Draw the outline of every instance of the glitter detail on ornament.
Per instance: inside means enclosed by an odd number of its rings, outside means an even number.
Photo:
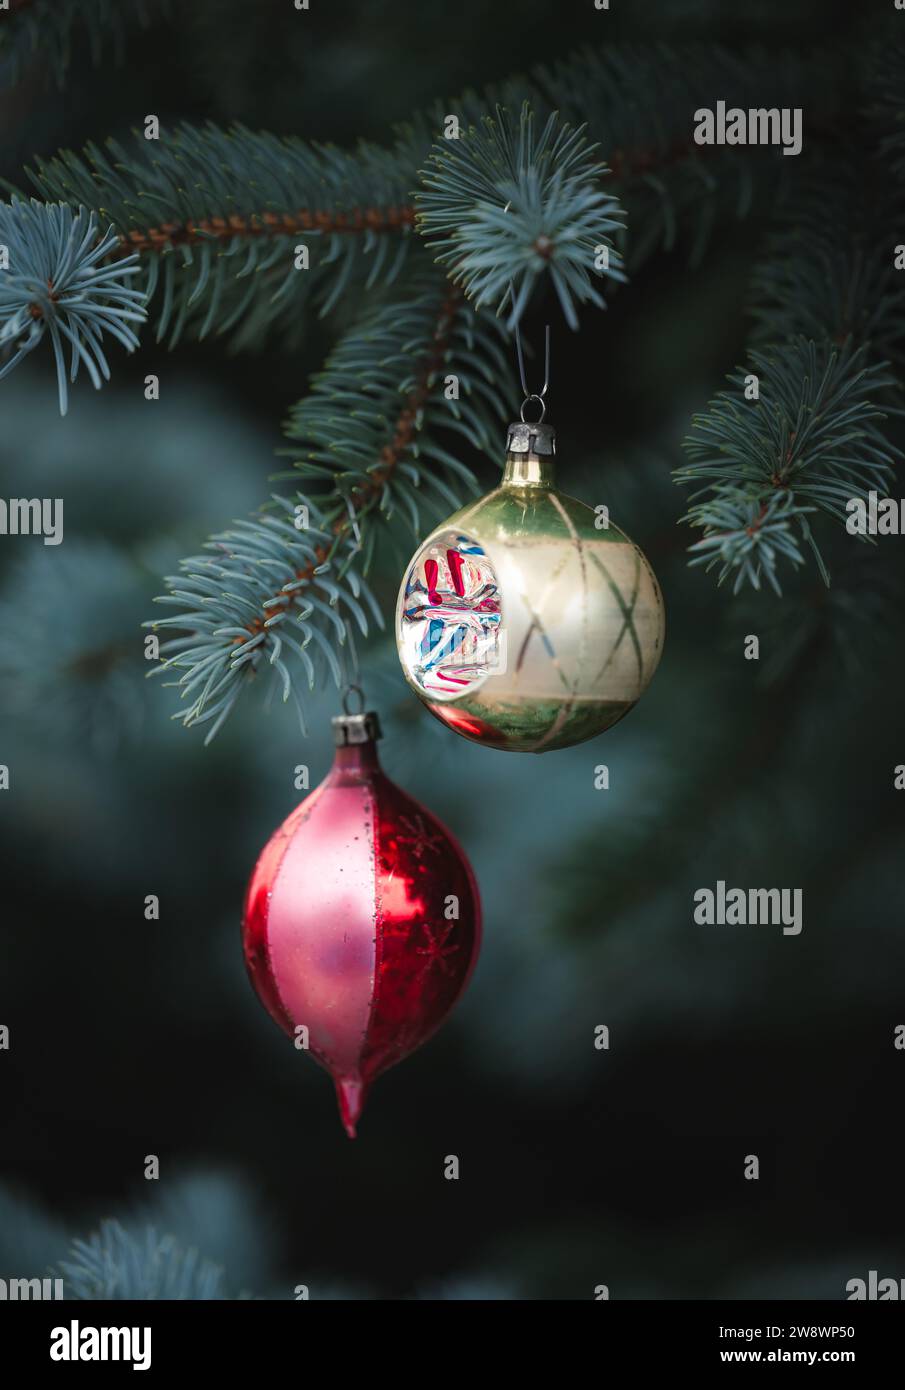
[[[404,579],[400,639],[403,646],[405,667],[422,692],[437,700],[454,699],[479,689],[490,674],[500,669],[503,660],[501,648],[501,602],[496,574],[481,545],[471,537],[453,530],[439,533],[417,555]]]

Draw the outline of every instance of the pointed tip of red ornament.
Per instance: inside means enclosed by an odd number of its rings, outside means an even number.
[[[357,1078],[343,1078],[335,1081],[340,1117],[347,1136],[351,1139],[358,1137],[356,1127],[362,1111],[367,1091],[366,1084]]]

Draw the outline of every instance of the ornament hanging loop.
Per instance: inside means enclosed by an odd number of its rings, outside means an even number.
[[[363,689],[355,684],[349,684],[343,690],[341,699],[343,711],[346,716],[359,715],[364,714],[365,704],[365,697]],[[357,697],[358,709],[354,710],[350,707],[353,697]]]
[[[521,406],[520,411],[520,418],[523,423],[530,423],[537,424],[541,423],[544,419],[546,411],[546,405],[541,394],[531,393],[526,396]],[[531,422],[526,421],[525,412],[526,407],[533,401],[538,402],[540,406],[540,414],[536,420]]]

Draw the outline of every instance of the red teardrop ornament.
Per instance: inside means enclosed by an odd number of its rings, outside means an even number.
[[[326,779],[289,816],[261,853],[247,889],[242,930],[246,965],[257,994],[277,1023],[294,1039],[301,1024],[307,1029],[308,1049],[334,1079],[342,1123],[352,1139],[369,1088],[376,1076],[411,1053],[434,1033],[464,989],[477,958],[480,940],[480,902],[472,870],[455,839],[432,814],[395,785],[380,769],[375,740],[380,734],[374,714],[334,718],[338,744],[334,764]]]

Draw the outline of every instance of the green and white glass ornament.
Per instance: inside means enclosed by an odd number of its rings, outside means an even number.
[[[665,629],[664,604],[656,578],[643,553],[606,515],[557,490],[554,477],[555,432],[550,425],[520,421],[509,427],[501,486],[456,512],[425,540],[408,566],[399,591],[396,619],[397,648],[407,681],[434,716],[467,739],[502,750],[544,752],[585,741],[611,727],[634,706],[652,679],[662,653]]]

